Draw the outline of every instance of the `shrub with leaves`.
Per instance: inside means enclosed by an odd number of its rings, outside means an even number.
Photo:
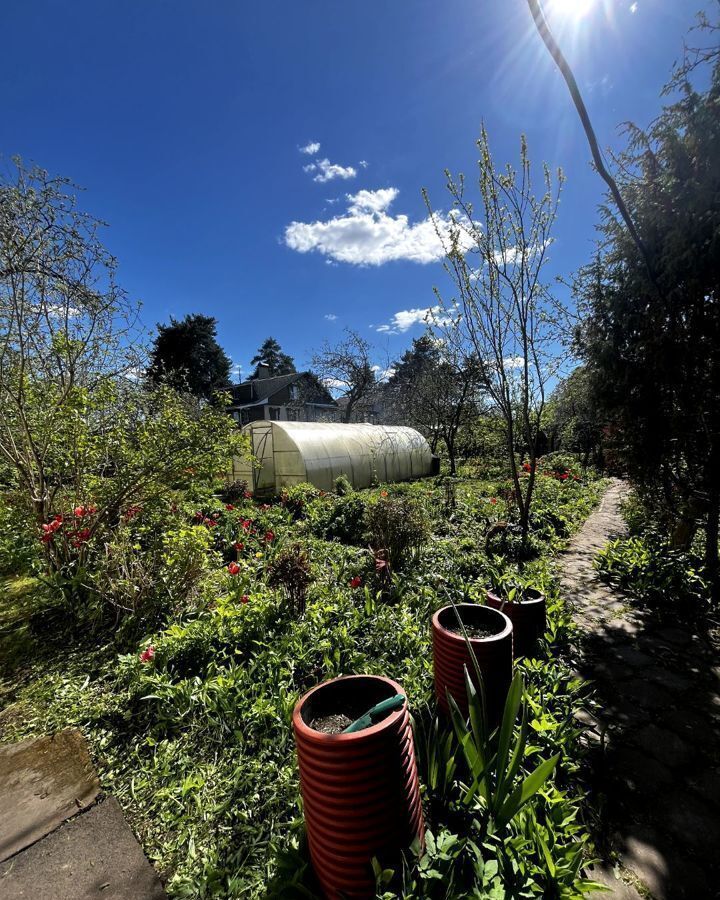
[[[685,618],[690,618],[708,609],[711,602],[710,587],[703,575],[703,560],[697,553],[672,548],[661,534],[646,532],[640,535],[610,541],[597,557],[596,566],[601,577],[617,585],[637,599],[660,611]]]
[[[412,497],[407,496],[393,497],[382,495],[367,505],[365,521],[370,546],[377,560],[385,562],[390,572],[400,571],[412,555],[416,555],[429,538],[429,522],[422,505]]]
[[[308,554],[301,544],[297,543],[280,550],[266,568],[268,586],[275,588],[279,588],[283,590],[295,612],[299,615],[303,614],[305,610],[308,588],[312,579]]]

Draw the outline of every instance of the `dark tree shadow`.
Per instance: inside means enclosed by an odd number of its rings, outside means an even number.
[[[590,797],[595,813],[596,851],[607,860],[617,859],[621,866],[635,873],[656,900],[720,898],[720,628],[712,619],[684,623],[641,607],[616,590],[603,585],[594,577],[580,577],[566,593],[575,606],[582,629],[577,666],[580,674],[595,685],[594,703],[580,717],[589,728],[585,736],[588,745],[587,764]],[[573,550],[583,575],[596,551]]]

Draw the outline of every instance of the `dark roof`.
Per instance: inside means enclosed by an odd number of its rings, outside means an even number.
[[[265,378],[252,379],[235,386],[233,393],[237,392],[242,398],[241,402],[257,402],[268,398],[289,385],[295,381],[300,377],[301,373],[293,373],[289,374]],[[251,389],[249,391],[243,390],[248,388]]]
[[[250,379],[232,387],[233,404],[240,405],[259,403],[271,397],[300,379],[313,378],[313,386],[317,388],[317,396],[314,400],[329,400],[330,404],[334,405],[333,399],[309,372],[298,372],[289,374],[265,378]]]

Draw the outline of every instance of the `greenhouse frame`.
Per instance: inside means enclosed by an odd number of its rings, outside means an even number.
[[[250,490],[258,494],[277,494],[284,488],[307,482],[322,490],[333,490],[335,480],[341,475],[346,476],[355,489],[364,488],[376,483],[401,481],[429,476],[437,472],[437,460],[424,437],[412,427],[279,421],[256,421],[248,424],[241,430],[250,437],[253,460],[234,457],[231,478],[236,481],[246,480]]]

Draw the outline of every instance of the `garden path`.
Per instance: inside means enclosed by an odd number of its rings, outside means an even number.
[[[158,878],[125,820],[119,804],[110,796],[99,802],[100,786],[81,733],[73,728],[55,734],[0,746],[0,796],[4,811],[0,823],[0,897],[6,900],[163,900],[166,895]]]
[[[562,590],[573,605],[579,633],[577,669],[594,687],[594,701],[580,716],[586,731],[592,802],[597,814],[596,844],[606,862],[591,873],[622,898],[651,897],[660,900],[709,900],[720,897],[720,672],[717,628],[671,623],[598,580],[592,561],[608,540],[626,530],[619,509],[628,487],[613,479],[601,503],[569,545],[562,564]]]

